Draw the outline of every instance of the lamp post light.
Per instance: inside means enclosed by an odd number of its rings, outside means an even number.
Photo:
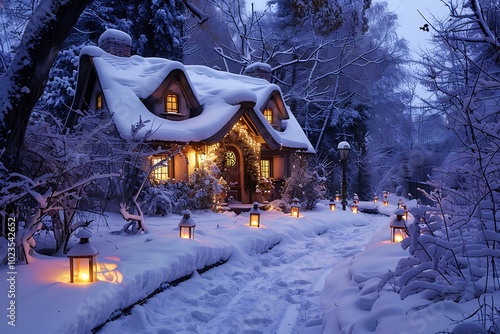
[[[346,174],[347,162],[350,150],[350,146],[348,142],[344,141],[343,141],[338,144],[338,149],[340,154],[340,158],[342,166],[342,203],[341,201],[342,206],[342,210],[346,211],[347,201],[347,195]]]
[[[260,227],[260,218],[261,212],[258,206],[259,206],[259,202],[255,202],[253,203],[253,207],[250,211],[250,217],[249,226],[256,227]]]

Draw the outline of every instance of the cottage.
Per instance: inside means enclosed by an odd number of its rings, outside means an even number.
[[[168,165],[154,170],[152,175],[157,181],[176,180],[186,180],[204,159],[222,155],[225,162],[223,176],[231,187],[227,195],[243,203],[251,203],[257,199],[255,180],[261,177],[274,180],[277,189],[283,180],[290,175],[294,164],[298,164],[299,156],[314,154],[314,150],[297,121],[284,102],[280,88],[267,80],[271,75],[270,65],[259,63],[253,64],[246,69],[246,75],[237,75],[203,66],[185,65],[179,62],[158,58],[146,58],[130,54],[131,38],[121,31],[108,29],[100,37],[98,47],[90,46],[84,48],[80,54],[79,73],[72,110],[108,110],[118,133],[123,138],[131,137],[131,125],[140,119],[149,121],[148,127],[141,129],[142,134],[154,128],[147,140],[159,146],[175,143],[182,144],[182,153],[170,159]],[[70,127],[78,122],[78,113],[71,113],[67,123]],[[154,164],[163,157],[151,156],[146,164]],[[267,199],[278,198],[278,193],[269,193]]]

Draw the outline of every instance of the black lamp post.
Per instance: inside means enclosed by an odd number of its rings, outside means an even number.
[[[350,146],[348,142],[344,141],[343,141],[338,144],[338,149],[340,154],[340,158],[342,166],[342,203],[341,201],[342,206],[342,210],[346,211],[347,201],[347,195],[346,174],[347,162],[350,150]]]

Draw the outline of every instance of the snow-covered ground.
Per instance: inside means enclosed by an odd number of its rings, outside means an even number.
[[[262,212],[260,229],[248,226],[248,213],[237,216],[231,213],[219,214],[197,211],[192,216],[196,223],[195,241],[177,237],[180,216],[148,217],[150,234],[134,236],[111,234],[121,228],[123,221],[118,215],[110,214],[106,222],[93,222],[91,243],[99,250],[99,267],[98,282],[91,284],[69,284],[69,259],[36,255],[35,261],[28,265],[16,265],[12,275],[6,266],[1,269],[0,296],[5,315],[0,323],[0,333],[87,333],[99,326],[99,333],[390,333],[432,333],[454,329],[454,320],[461,320],[478,306],[440,302],[422,307],[426,301],[415,296],[401,300],[388,284],[379,292],[377,286],[383,273],[394,269],[398,260],[407,254],[398,244],[389,243],[389,218],[381,215],[355,214],[348,211],[329,211],[326,203],[320,203],[316,210],[301,212],[300,219],[278,212]],[[15,301],[15,328],[9,325],[9,303]],[[128,308],[157,290],[164,290],[138,305]],[[388,215],[396,209],[394,205],[379,208]],[[8,292],[14,288],[15,298],[8,297]],[[44,243],[43,235],[38,242]]]

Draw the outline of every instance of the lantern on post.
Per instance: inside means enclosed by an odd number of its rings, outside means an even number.
[[[331,211],[335,211],[336,207],[336,206],[335,202],[333,198],[332,197],[329,203],[329,208]]]
[[[351,205],[351,209],[353,213],[357,214],[358,212],[358,204],[354,202]]]
[[[391,234],[391,242],[399,242],[401,241],[408,236],[408,234],[405,222],[403,218],[404,212],[403,208],[399,208],[393,213],[397,216],[396,217],[392,219],[390,224]]]
[[[338,144],[338,149],[342,166],[342,210],[346,211],[347,201],[347,187],[346,176],[347,162],[350,150],[350,146],[348,142],[344,141],[343,141]]]
[[[253,203],[253,207],[250,211],[250,217],[249,226],[256,227],[260,227],[260,218],[261,212],[258,206],[259,206],[259,202],[255,202]]]
[[[182,238],[194,239],[194,232],[196,225],[194,221],[190,216],[192,211],[188,210],[183,210],[185,211],[182,211],[183,218],[181,220],[178,225],[179,227],[179,236]]]
[[[388,206],[389,203],[388,194],[386,191],[383,191],[383,204],[384,206]]]
[[[293,198],[291,206],[291,216],[294,217],[299,217],[300,210],[300,206],[299,202],[300,202],[298,198]]]
[[[97,281],[97,257],[98,253],[97,249],[90,244],[89,239],[92,235],[92,233],[86,229],[82,229],[77,232],[76,237],[80,239],[79,243],[71,248],[67,254],[70,262],[70,283],[89,283]]]

